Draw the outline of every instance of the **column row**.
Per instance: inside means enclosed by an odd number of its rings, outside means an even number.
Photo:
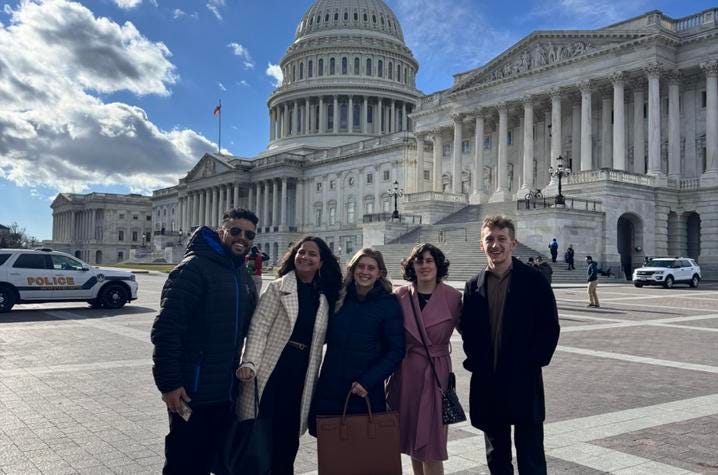
[[[178,211],[178,227],[183,232],[187,232],[196,227],[204,225],[217,228],[221,223],[224,212],[229,209],[240,206],[240,184],[223,184],[198,190],[191,190],[179,198]]]
[[[315,134],[340,133],[375,134],[387,134],[409,130],[410,124],[407,115],[413,111],[413,103],[386,98],[356,95],[333,95],[307,98],[286,102],[270,109],[270,142],[285,138]]]

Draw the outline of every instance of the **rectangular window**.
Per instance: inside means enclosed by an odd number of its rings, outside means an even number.
[[[391,211],[391,207],[390,202],[389,200],[384,200],[383,203],[383,212],[385,212],[386,213]]]
[[[366,214],[373,214],[374,210],[374,204],[373,202],[369,202],[367,203],[366,204]]]
[[[51,255],[52,266],[54,270],[65,270],[80,271],[84,268],[81,262],[66,256],[58,255]]]
[[[146,217],[146,221],[150,221],[152,220],[152,216],[151,215],[147,215]]]
[[[372,184],[373,182],[373,175],[372,173],[368,173],[366,176],[366,183],[368,184]]]
[[[336,180],[331,180],[330,183],[330,190],[335,190],[336,188]]]
[[[330,225],[334,225],[336,222],[336,208],[334,207],[330,207],[329,210],[329,223]]]
[[[137,242],[138,240],[138,233],[137,231],[133,231],[132,234],[132,240],[133,242]]]
[[[21,254],[16,260],[12,268],[33,269],[49,269],[48,256],[44,254]]]
[[[321,209],[316,209],[315,212],[315,225],[318,227],[322,226],[321,225],[322,213]]]
[[[431,179],[431,172],[428,170],[424,170],[424,180],[426,181],[430,181]]]
[[[124,260],[124,252],[122,251],[118,251],[117,256],[117,261],[120,262]]]
[[[125,214],[123,213],[119,213],[119,219],[125,219]],[[151,221],[151,217],[150,215],[150,219]]]
[[[645,103],[644,102],[643,111],[643,117],[646,118],[647,118],[648,108],[647,104]]]
[[[507,144],[509,145],[513,145],[513,134],[511,130],[509,130],[508,133],[507,140]]]
[[[469,140],[463,140],[462,143],[462,153],[467,154],[465,153],[470,153],[471,149]]]
[[[0,266],[1,266],[8,260],[11,255],[12,254],[0,254]]]
[[[389,181],[390,179],[390,171],[386,170],[383,173],[383,180],[385,181]]]
[[[489,135],[484,137],[483,149],[486,150],[490,150],[491,148],[491,136]]]
[[[316,192],[321,192],[322,190],[322,182],[317,182],[316,185]]]
[[[701,94],[701,104],[702,108],[706,108],[707,106],[707,95],[706,91],[702,91]]]
[[[118,233],[118,241],[124,241],[124,231],[122,230],[121,229]]]
[[[452,144],[444,144],[443,147],[443,157],[447,157],[451,155]]]
[[[133,215],[133,220],[137,220],[139,219],[137,215]]]
[[[349,254],[353,253],[354,251],[353,243],[351,240],[347,240],[346,243],[346,253]]]

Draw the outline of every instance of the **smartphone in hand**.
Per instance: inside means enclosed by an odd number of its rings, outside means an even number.
[[[192,413],[192,409],[191,408],[184,400],[180,400],[181,408],[178,414],[185,422],[188,422]]]

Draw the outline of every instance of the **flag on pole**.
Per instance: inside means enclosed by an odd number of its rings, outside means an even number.
[[[215,116],[221,112],[221,103],[215,107],[213,111],[213,115]]]

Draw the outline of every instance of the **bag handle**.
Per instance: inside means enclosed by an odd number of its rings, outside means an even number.
[[[353,394],[351,390],[350,390],[347,395],[344,406],[342,416],[342,424],[344,426],[347,413],[348,405],[349,400]],[[373,423],[373,415],[370,402],[368,396],[363,398],[365,401],[367,406],[370,423]]]
[[[419,333],[424,347],[426,351],[429,362],[437,385],[439,389],[442,393],[444,392],[441,385],[440,380],[437,373],[424,336],[423,325],[421,325],[416,311],[413,296],[410,292],[409,294],[409,298],[411,305],[412,313],[416,321],[417,329]]]

